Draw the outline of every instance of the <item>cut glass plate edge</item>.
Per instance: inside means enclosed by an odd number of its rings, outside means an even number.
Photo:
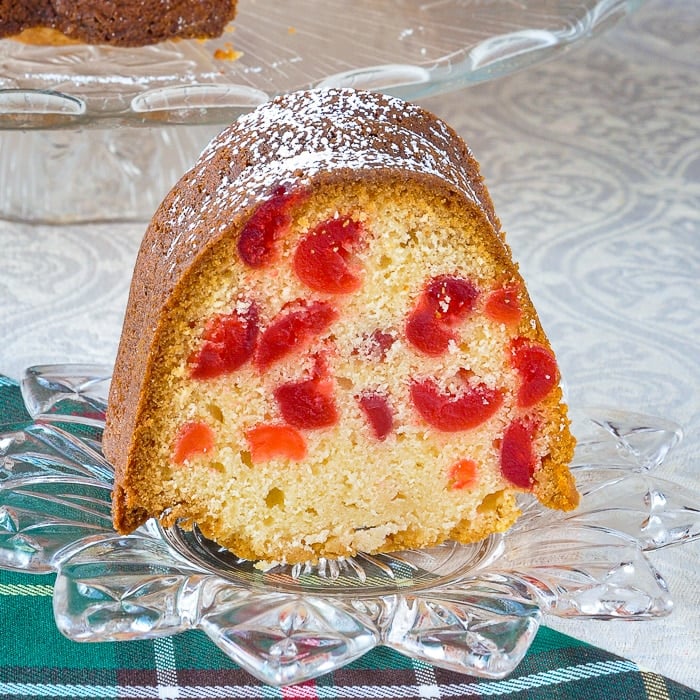
[[[654,474],[683,435],[678,426],[666,420],[609,409],[589,410],[575,422],[579,444],[573,465],[583,502],[572,514],[545,510],[533,499],[523,498],[523,516],[509,532],[476,549],[450,543],[435,549],[336,562],[324,561],[317,567],[278,567],[265,573],[240,560],[220,562],[206,543],[179,529],[165,531],[152,521],[132,535],[122,536],[113,532],[110,514],[111,467],[100,454],[99,431],[105,408],[111,368],[94,364],[28,367],[21,382],[23,400],[34,422],[23,430],[0,434],[0,568],[36,573],[57,571],[53,608],[58,629],[72,640],[93,641],[156,638],[198,627],[237,664],[268,684],[284,685],[305,681],[344,665],[383,644],[405,655],[469,675],[500,679],[512,672],[527,651],[544,615],[606,619],[652,619],[670,613],[673,603],[666,583],[644,552],[700,538],[700,496]],[[80,438],[62,429],[61,423],[83,430]]]
[[[423,17],[394,6],[382,12],[398,14],[406,25],[383,26],[380,12],[361,7],[345,26],[350,30],[333,38],[334,60],[319,62],[316,56],[328,56],[330,38],[316,27],[325,18],[330,24],[343,5],[337,4],[316,14],[281,5],[241,7],[234,31],[214,40],[169,42],[135,49],[78,45],[51,47],[9,43],[1,53],[8,68],[0,86],[0,129],[50,128],[83,124],[225,123],[276,95],[294,90],[324,87],[352,87],[383,91],[411,100],[497,78],[549,58],[608,29],[643,4],[644,0],[586,0],[555,11],[536,2],[522,5],[507,15],[508,3],[457,5],[453,13],[470,13],[471,23],[448,22],[439,12],[433,27],[430,13]],[[445,38],[460,29],[464,32],[461,42]],[[237,55],[236,60],[214,60],[219,53]],[[149,70],[134,75],[135,68],[143,66]],[[435,50],[436,35],[442,39]]]

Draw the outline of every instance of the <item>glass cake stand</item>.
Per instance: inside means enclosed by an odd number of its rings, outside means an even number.
[[[70,639],[81,641],[115,641],[163,637],[198,627],[237,664],[272,686],[298,683],[337,669],[379,645],[454,671],[487,678],[503,678],[517,666],[530,645],[544,616],[610,620],[649,620],[671,613],[672,601],[666,581],[647,559],[646,552],[700,538],[700,496],[658,476],[667,454],[682,438],[677,425],[660,419],[608,409],[586,410],[573,418],[578,444],[573,466],[583,501],[574,513],[549,512],[531,497],[522,498],[523,517],[506,533],[469,546],[449,542],[434,548],[321,562],[316,566],[279,566],[264,571],[207,541],[196,529],[164,528],[152,520],[128,537],[114,533],[109,515],[113,469],[99,451],[110,367],[69,365],[28,368],[22,383],[23,396],[33,421],[22,429],[0,434],[0,568],[33,573],[55,573],[54,610],[56,626]]]
[[[293,90],[326,86],[346,86],[384,91],[411,100],[498,77],[553,56],[605,30],[641,4],[643,0],[487,0],[442,0],[425,4],[414,0],[359,0],[350,4],[342,0],[242,0],[237,17],[222,38],[206,41],[173,41],[136,49],[74,45],[48,47],[28,45],[9,39],[0,40],[0,189],[0,218],[53,223],[106,220],[147,220],[174,181],[220,127],[275,95]]]

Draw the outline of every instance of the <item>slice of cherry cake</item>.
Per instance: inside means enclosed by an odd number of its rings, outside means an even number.
[[[127,533],[151,517],[197,523],[205,535],[244,558],[290,563],[431,545],[452,538],[466,543],[509,528],[518,516],[515,494],[530,491],[548,507],[573,509],[579,499],[568,467],[574,444],[561,394],[556,361],[506,244],[474,158],[459,137],[435,116],[397,99],[353,90],[327,90],[290,94],[262,106],[223,132],[168,195],[150,224],[138,257],[110,394],[104,450],[117,469],[113,500],[115,528]]]

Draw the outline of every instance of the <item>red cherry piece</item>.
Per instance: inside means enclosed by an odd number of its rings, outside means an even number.
[[[300,240],[295,252],[293,264],[296,274],[305,285],[316,291],[332,294],[347,294],[356,291],[362,284],[352,257],[362,239],[362,225],[348,217],[339,217],[321,223]]]
[[[368,355],[374,359],[382,361],[386,358],[386,355],[396,341],[396,337],[391,333],[382,331],[377,329],[371,333],[368,339],[369,348],[368,351]]]
[[[417,309],[409,316],[405,330],[408,341],[417,349],[429,356],[440,356],[447,350],[450,340],[454,339],[454,334],[445,328],[443,324],[436,320],[434,312],[429,309]]]
[[[318,301],[308,304],[304,301],[300,300],[296,309],[278,314],[261,336],[255,355],[255,364],[262,371],[283,357],[307,344],[312,338],[327,329],[337,317],[337,313],[330,304]]]
[[[537,463],[537,459],[533,448],[534,430],[521,421],[517,420],[511,423],[505,431],[501,445],[501,472],[506,479],[516,486],[525,489],[530,488],[532,484],[532,479]]]
[[[206,454],[214,449],[215,441],[215,434],[212,428],[203,422],[197,421],[192,421],[184,424],[179,429],[175,439],[175,446],[173,456],[173,461],[177,464],[182,464],[189,459],[199,454]]]
[[[373,434],[377,440],[381,441],[385,440],[393,428],[393,415],[386,396],[380,393],[372,391],[366,391],[360,395],[357,399],[361,408],[364,413],[371,428]]]
[[[496,413],[503,402],[503,397],[500,391],[488,388],[484,383],[473,387],[468,387],[456,394],[441,391],[433,379],[426,379],[420,382],[414,382],[410,388],[411,398],[416,409],[426,422],[441,431],[454,432],[471,429],[483,423]]]
[[[280,457],[295,461],[299,461],[305,458],[307,451],[306,441],[301,433],[294,427],[287,425],[260,424],[246,431],[246,435],[250,448],[251,460],[255,463],[267,461],[276,457]]]
[[[281,186],[274,190],[271,198],[261,204],[247,221],[242,230],[238,242],[238,251],[242,261],[247,265],[254,268],[261,268],[269,265],[275,260],[275,244],[287,231],[291,222],[290,210],[304,197],[304,193],[300,191],[288,192],[285,187]]]
[[[338,415],[333,396],[331,383],[324,378],[314,377],[308,380],[283,384],[275,390],[274,395],[281,412],[286,422],[295,427],[303,429],[316,429],[332,426],[338,422]]]
[[[232,372],[243,366],[253,355],[259,330],[257,309],[251,304],[245,312],[234,311],[230,314],[213,316],[205,326],[201,348],[190,359],[190,375],[196,379],[212,379]]]
[[[512,348],[512,360],[521,381],[517,396],[517,402],[520,407],[531,407],[546,397],[559,381],[559,375],[556,360],[551,350],[541,345],[520,338],[514,341]]]
[[[486,300],[484,309],[485,315],[497,322],[512,326],[519,324],[522,314],[518,297],[518,285],[507,285],[507,286],[494,290],[489,294]]]
[[[461,459],[449,467],[448,476],[448,487],[452,490],[458,490],[471,487],[475,485],[478,479],[478,465],[472,459]]]
[[[478,289],[468,280],[446,275],[441,275],[430,280],[419,298],[416,306],[409,316],[406,325],[406,335],[409,342],[420,351],[431,356],[439,356],[447,350],[449,342],[456,337],[450,329],[466,318],[473,309],[478,295]]]
[[[424,293],[424,299],[427,306],[434,311],[436,318],[447,325],[453,325],[462,320],[472,311],[478,294],[477,288],[467,280],[446,275],[442,275],[432,279],[427,286]]]

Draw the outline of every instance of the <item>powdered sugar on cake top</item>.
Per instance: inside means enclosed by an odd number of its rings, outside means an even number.
[[[227,153],[232,172],[222,175],[215,191],[207,193],[196,207],[184,207],[177,200],[171,203],[170,212],[181,230],[193,231],[199,228],[203,214],[219,232],[228,227],[232,212],[239,212],[263,199],[279,186],[305,186],[316,174],[344,170],[382,170],[403,171],[436,177],[459,189],[473,202],[481,204],[472,186],[464,157],[472,156],[445,123],[437,119],[428,119],[421,108],[388,96],[343,89],[329,89],[296,93],[278,98],[245,115],[211,142],[189,175],[196,184],[211,166],[211,161]],[[465,150],[461,154],[455,151],[457,141]]]

